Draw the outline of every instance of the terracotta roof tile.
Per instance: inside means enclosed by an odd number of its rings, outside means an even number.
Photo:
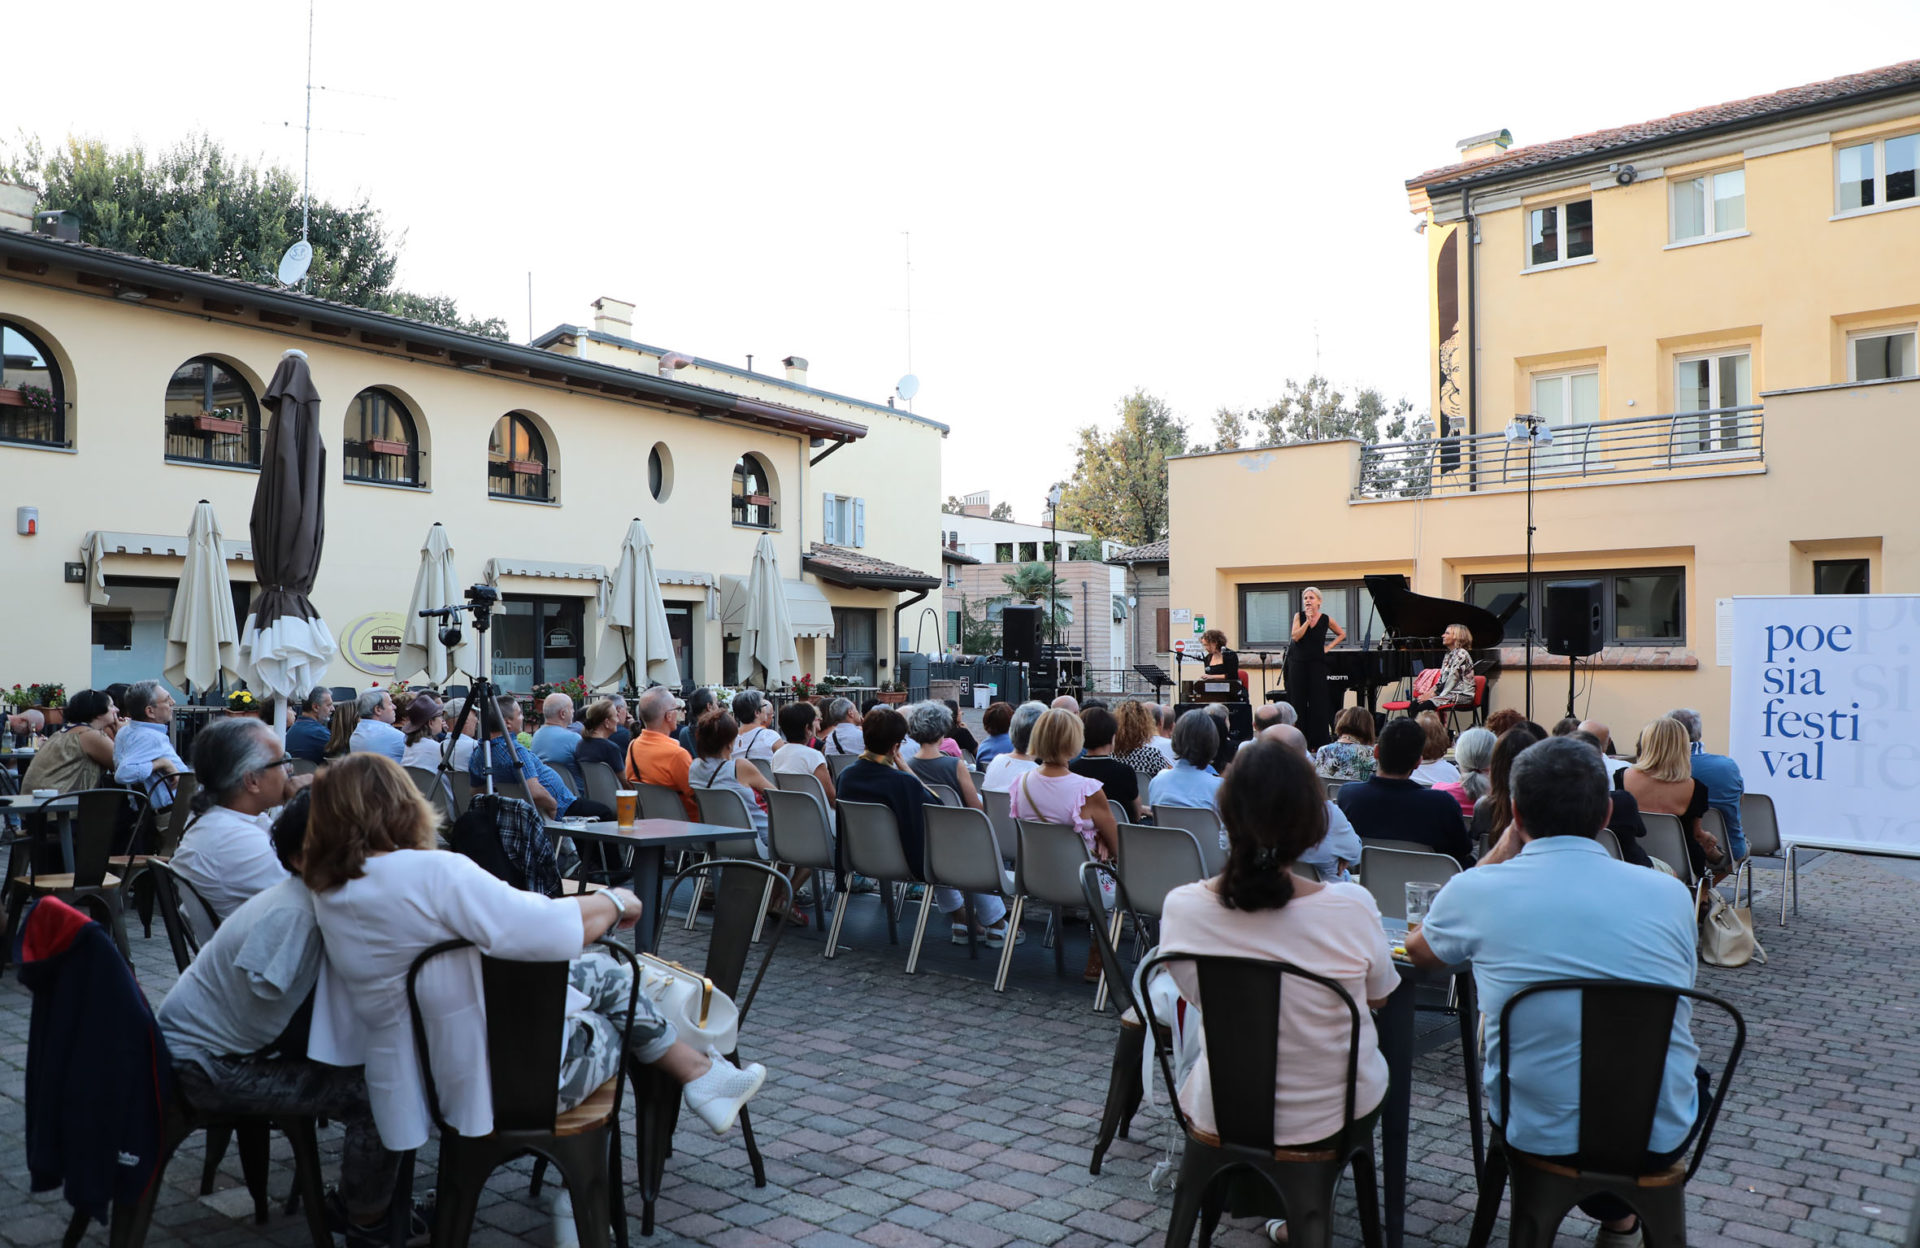
[[[930,589],[941,585],[940,577],[865,555],[843,547],[815,542],[803,560],[803,569],[829,581],[854,587],[905,590]]]
[[[1114,564],[1130,564],[1142,562],[1160,562],[1169,560],[1170,542],[1167,538],[1158,541],[1129,548],[1115,552],[1106,562]]]
[[[1598,156],[1613,150],[1682,137],[1696,130],[1746,122],[1758,125],[1779,114],[1842,103],[1854,97],[1911,87],[1920,91],[1920,60],[1911,60],[1881,68],[1680,113],[1627,126],[1511,149],[1498,155],[1432,169],[1406,181],[1409,188],[1504,177],[1563,160]]]

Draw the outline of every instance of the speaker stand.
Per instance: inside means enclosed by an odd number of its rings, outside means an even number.
[[[1569,655],[1568,659],[1569,675],[1569,683],[1567,713],[1567,718],[1575,718],[1575,714],[1577,657]]]

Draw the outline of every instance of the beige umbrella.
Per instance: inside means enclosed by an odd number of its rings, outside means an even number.
[[[650,536],[641,520],[634,518],[626,534],[608,591],[600,607],[604,625],[589,683],[596,688],[622,679],[635,688],[651,682],[677,687],[681,680],[653,562]]]
[[[186,562],[178,587],[167,634],[166,660],[162,675],[175,686],[201,693],[218,686],[228,674],[238,678],[238,632],[221,531],[212,505],[204,499],[197,504],[189,531]]]
[[[459,580],[453,552],[444,527],[436,522],[430,529],[421,551],[421,562],[406,619],[402,643],[396,657],[395,679],[406,679],[423,672],[435,687],[445,685],[457,670],[473,676],[478,668],[477,634],[469,627],[463,629],[461,642],[450,651],[439,639],[439,627],[444,621],[438,618],[422,618],[419,612],[462,602],[464,592]]]
[[[746,605],[743,613],[739,671],[744,684],[758,674],[761,688],[770,689],[799,675],[798,655],[784,588],[771,538],[765,535],[758,540],[748,580]]]

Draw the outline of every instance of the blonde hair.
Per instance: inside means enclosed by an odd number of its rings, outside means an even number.
[[[327,891],[363,876],[368,855],[405,849],[430,850],[435,847],[436,814],[401,767],[385,755],[364,752],[351,754],[316,772],[311,787],[311,805],[303,851],[302,876],[314,893]]]
[[[1448,733],[1439,714],[1430,710],[1417,714],[1416,721],[1426,733],[1421,757],[1423,762],[1431,762],[1441,759],[1445,754],[1450,743]]]
[[[1115,740],[1115,754],[1123,757],[1148,744],[1157,734],[1157,719],[1144,703],[1137,700],[1128,700],[1120,703],[1116,711],[1117,729]]]
[[[1081,718],[1066,709],[1050,709],[1040,716],[1031,733],[1028,750],[1029,756],[1043,764],[1065,765],[1073,761],[1080,753],[1084,742],[1084,730]]]
[[[1471,631],[1465,624],[1455,623],[1447,626],[1443,631],[1443,641],[1451,641],[1457,637],[1463,646],[1469,646],[1473,640]]]
[[[1667,782],[1691,780],[1690,755],[1690,740],[1685,726],[1676,721],[1662,717],[1651,722],[1641,732],[1639,751],[1632,767],[1652,779]]]
[[[1317,586],[1307,586],[1302,590],[1301,594],[1303,609],[1306,595],[1311,594],[1321,599],[1324,607],[1325,596]]]

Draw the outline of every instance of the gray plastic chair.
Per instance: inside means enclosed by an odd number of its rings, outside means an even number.
[[[1714,837],[1725,866],[1729,869],[1736,869],[1738,864],[1732,857],[1730,834],[1723,812],[1717,808],[1709,806],[1704,813],[1701,821],[1703,829]]]
[[[883,884],[880,897],[886,913],[891,943],[898,944],[897,919],[890,895],[892,883],[917,882],[904,855],[896,818],[891,807],[881,804],[843,800],[838,804],[840,844],[847,875],[863,874]],[[842,887],[829,933],[824,957],[833,958],[852,894]]]
[[[717,839],[709,844],[708,854],[713,857],[758,861],[765,858],[754,821],[744,799],[731,789],[695,787],[693,791],[702,824],[742,829],[750,833],[747,837]],[[703,874],[695,883],[686,921],[687,930],[691,930],[695,924],[708,877]],[[751,938],[756,943],[761,937],[761,926],[757,923]],[[769,880],[766,886],[766,899],[771,900],[773,883]]]
[[[1328,800],[1336,800],[1341,789],[1347,781],[1328,778],[1323,776],[1322,780]]]
[[[820,874],[834,869],[834,855],[830,816],[822,799],[813,793],[783,787],[767,792],[769,840],[774,860],[815,871],[814,902],[816,928],[825,931],[825,876]],[[779,780],[804,779],[819,787],[812,776],[780,775]]]
[[[1616,834],[1609,828],[1603,827],[1596,832],[1594,839],[1606,849],[1610,856],[1616,860],[1624,860],[1620,844]]]
[[[406,767],[406,771],[420,793],[434,808],[443,825],[452,823],[453,819],[449,812],[450,799],[447,788],[437,771],[419,767]]]
[[[1740,877],[1744,874],[1747,886],[1747,906],[1751,908],[1753,892],[1752,860],[1757,857],[1777,858],[1784,857],[1776,811],[1770,795],[1747,791],[1741,797],[1741,823],[1748,847],[1748,857],[1738,865],[1735,878],[1735,904],[1738,905]],[[1784,854],[1785,873],[1781,895],[1780,923],[1783,927],[1786,920],[1788,897],[1791,892],[1797,908],[1797,877],[1795,855]]]
[[[926,786],[944,807],[955,808],[965,806],[957,790],[950,786],[936,783],[930,783]]]
[[[1207,878],[1204,851],[1194,834],[1181,827],[1143,825],[1123,822],[1118,825],[1118,875],[1135,910],[1143,916],[1158,917],[1162,914],[1166,895],[1176,887]]]
[[[976,785],[976,791],[980,793],[984,808],[1001,854],[1003,862],[1012,862],[1017,854],[1017,834],[1010,811],[1010,794],[1005,791],[990,791]]]
[[[1412,882],[1425,882],[1443,885],[1461,871],[1458,863],[1450,855],[1383,848],[1372,842],[1363,845],[1360,881],[1373,897],[1383,918],[1406,920],[1405,885]]]
[[[1055,936],[1053,943],[1057,973],[1064,973],[1064,908],[1082,904],[1079,880],[1080,866],[1092,857],[1080,835],[1072,826],[1019,819],[1015,820],[1018,847],[1015,872],[1015,896],[1008,923],[1009,936],[1016,932],[1029,898],[1053,909]]]
[[[1665,862],[1679,879],[1690,888],[1696,883],[1686,848],[1687,833],[1676,815],[1642,810],[1641,815],[1646,831],[1641,844],[1649,856]]]
[[[825,756],[829,770],[829,775],[837,781],[842,772],[860,758],[859,754],[831,754]]]
[[[818,778],[812,774],[798,773],[775,772],[772,778],[777,788],[783,791],[804,793],[813,797],[824,809],[831,810],[831,805],[827,800],[824,788]]]
[[[617,795],[623,786],[622,782],[610,766],[602,762],[589,760],[578,764],[582,775],[586,796],[590,800],[604,805],[607,809],[617,811]]]
[[[908,974],[914,973],[932,906],[935,886],[953,887],[965,894],[993,894],[1009,900],[1009,920],[1016,888],[1014,875],[1004,869],[990,824],[983,812],[970,807],[924,806],[926,887],[907,966]],[[995,982],[995,991],[1003,991],[1018,930],[1010,921]],[[970,952],[978,955],[970,940]]]
[[[1223,826],[1216,812],[1211,808],[1201,808],[1164,805],[1154,807],[1153,814],[1156,826],[1182,828],[1191,834],[1200,847],[1208,876],[1216,875],[1224,868],[1227,855]]]
[[[643,819],[660,819],[687,822],[688,818],[681,793],[669,787],[647,783],[639,783],[633,786],[638,792],[637,804],[639,817]]]
[[[471,802],[472,784],[470,773],[466,769],[457,768],[450,774],[453,789],[454,815],[456,819],[467,810]]]

